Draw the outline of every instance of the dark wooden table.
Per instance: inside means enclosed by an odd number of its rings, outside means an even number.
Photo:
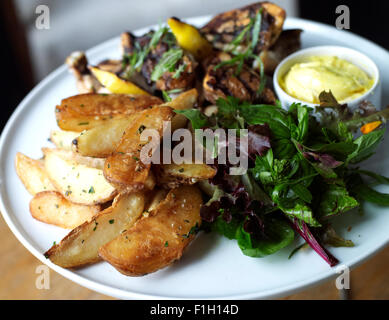
[[[89,299],[112,299],[112,298],[92,291],[78,285],[51,270],[50,271],[50,290],[37,289],[35,285],[38,274],[36,274],[36,268],[41,264],[14,236],[2,218],[0,218],[0,276],[0,299],[70,299],[74,300]],[[351,286],[352,290],[351,295],[351,299],[389,299],[389,246],[364,264],[351,272]],[[285,299],[338,299],[339,293],[335,286],[334,280],[324,284],[284,298]]]

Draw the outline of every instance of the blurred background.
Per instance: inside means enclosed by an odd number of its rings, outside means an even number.
[[[127,30],[132,30],[154,24],[172,16],[183,18],[217,13],[249,4],[255,0],[119,0],[0,0],[0,33],[2,41],[0,56],[4,75],[0,77],[2,85],[2,114],[0,121],[0,131],[17,105],[32,88],[47,75],[62,64],[69,53],[75,50],[86,50]],[[285,9],[289,17],[301,17],[334,25],[337,16],[335,10],[338,5],[343,4],[349,6],[351,14],[351,32],[359,34],[389,49],[389,38],[386,32],[388,23],[389,1],[372,0],[368,2],[345,0],[322,0],[318,1],[304,0],[272,0]],[[101,297],[77,286],[57,275],[54,280],[61,284],[59,291],[46,296],[44,292],[28,292],[35,275],[32,270],[30,277],[23,273],[26,264],[40,264],[17,241],[2,221],[0,228],[3,240],[0,253],[2,257],[7,256],[7,266],[0,264],[0,271],[2,275],[2,288],[8,288],[7,292],[0,291],[0,298],[99,298]],[[360,272],[360,290],[355,292],[362,298],[389,298],[388,286],[379,283],[388,283],[387,269],[388,265],[383,262],[389,260],[389,250],[385,250],[381,256]],[[337,292],[332,284],[293,297],[295,298],[337,298]],[[36,29],[36,20],[39,15],[36,11],[38,5],[47,5],[50,10],[50,29]],[[367,287],[362,280],[367,279],[373,271],[377,286]],[[10,259],[15,263],[10,271],[9,263]],[[384,275],[379,276],[379,269]]]

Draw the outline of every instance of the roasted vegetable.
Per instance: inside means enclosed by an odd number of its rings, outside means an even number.
[[[115,118],[122,118],[148,108],[151,106],[163,103],[159,98],[151,96],[142,95],[106,94],[82,94],[67,98],[62,100],[60,105],[56,106],[56,117],[58,125],[63,130],[79,132],[89,129],[102,124],[108,119]]]
[[[177,187],[182,184],[193,184],[198,182],[202,180],[207,180],[215,176],[217,170],[212,167],[205,164],[165,164],[157,165],[153,166],[156,176],[158,185],[163,186],[167,188],[173,188]]]
[[[68,229],[72,229],[87,221],[90,221],[101,209],[100,205],[93,205],[93,206],[77,204],[73,203],[66,199],[58,191],[43,191],[36,194],[30,202],[30,211],[32,216],[36,219],[46,223],[51,224]]]
[[[200,207],[202,203],[202,199],[200,191],[196,187],[190,186],[184,186],[170,191],[165,200],[161,201],[154,211],[149,213],[149,216],[141,219],[131,228],[103,246],[99,250],[99,255],[105,260],[111,264],[119,271],[124,274],[132,276],[139,276],[154,272],[169,265],[176,260],[180,259],[186,246],[192,241],[201,223],[200,214]]]
[[[73,140],[73,146],[74,150],[84,156],[105,158],[112,154],[115,150],[126,128],[136,119],[137,115],[133,114],[124,118],[112,119],[106,120],[103,124],[82,132],[77,138]]]
[[[54,186],[51,182],[45,168],[44,164],[44,160],[38,160],[32,159],[28,157],[21,153],[17,153],[15,159],[15,166],[17,174],[29,193],[32,195],[34,195],[42,191],[56,190]]]
[[[72,148],[73,140],[77,138],[80,134],[80,132],[67,131],[61,130],[52,130],[50,136],[50,141],[58,148],[67,150],[71,150]]]
[[[77,161],[80,156],[76,157],[72,157],[57,149],[44,149],[45,159],[45,165],[46,171],[55,188],[68,200],[78,204],[91,205],[104,203],[112,199],[117,193],[114,187],[105,180],[102,170],[94,167],[88,166]]]
[[[132,193],[134,194],[119,195],[115,200],[112,206],[101,212],[90,221],[84,223],[70,232],[60,243],[55,245],[46,252],[45,256],[50,259],[53,263],[65,268],[75,267],[99,261],[98,252],[99,248],[130,228],[140,216],[144,209],[145,200],[143,193]]]
[[[132,192],[138,190],[142,190],[145,186],[145,182],[149,175],[151,163],[143,163],[141,157],[141,150],[150,141],[141,141],[141,133],[147,129],[153,129],[158,135],[159,140],[163,134],[163,123],[172,119],[173,115],[173,111],[170,107],[162,106],[158,106],[153,108],[145,110],[140,114],[126,130],[119,143],[117,148],[113,154],[106,159],[104,170],[104,174],[107,180],[115,186],[120,191]]]

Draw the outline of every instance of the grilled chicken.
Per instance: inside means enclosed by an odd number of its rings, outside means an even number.
[[[74,75],[76,79],[76,85],[79,93],[94,93],[99,92],[103,89],[101,85],[94,76],[93,76],[88,68],[88,62],[84,52],[77,51],[72,53],[66,59],[66,63],[71,71]]]
[[[214,105],[218,98],[225,98],[228,96],[233,96],[240,99],[242,101],[248,101],[256,103],[275,104],[275,96],[272,90],[265,87],[260,96],[257,91],[260,87],[261,81],[260,75],[247,65],[243,65],[241,72],[237,74],[237,65],[227,65],[215,68],[221,61],[225,61],[231,59],[231,57],[228,53],[220,52],[217,56],[212,59],[206,70],[206,74],[203,80],[203,91],[205,99]]]
[[[195,70],[197,66],[197,63],[192,56],[187,53],[184,53],[182,58],[176,63],[176,69],[181,65],[185,65],[184,69],[177,78],[174,78],[175,72],[166,72],[154,83],[151,78],[153,71],[165,52],[177,45],[175,38],[171,33],[165,33],[158,42],[154,49],[152,48],[144,60],[140,73],[149,87],[155,85],[155,89],[167,91],[175,89],[189,89],[194,87],[195,77]],[[150,41],[155,31],[150,31],[150,32],[140,37],[136,37],[127,31],[121,35],[122,53],[130,56],[136,54],[137,48],[144,48]],[[135,81],[139,81],[139,79],[135,74]]]
[[[110,72],[115,74],[118,75],[123,71],[123,65],[122,61],[118,60],[106,59],[108,60],[104,60],[99,63],[98,63],[97,67],[102,70]]]
[[[212,43],[215,48],[225,51],[229,47],[231,42],[239,35],[262,8],[262,16],[259,40],[254,50],[255,55],[260,53],[260,52],[269,48],[275,43],[281,33],[286,14],[284,10],[276,5],[268,2],[260,2],[241,8],[222,13],[216,16],[201,29],[202,34]],[[247,36],[249,33],[246,34],[240,45],[242,51],[245,51],[248,45]]]
[[[283,30],[278,39],[273,46],[266,50],[261,53],[261,58],[264,64],[266,74],[272,75],[278,64],[287,56],[291,54],[300,49],[301,45],[300,37],[302,30],[300,29]]]

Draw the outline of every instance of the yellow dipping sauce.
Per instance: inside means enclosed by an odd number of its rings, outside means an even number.
[[[319,94],[323,91],[331,90],[338,102],[343,103],[354,99],[364,94],[373,86],[374,80],[364,71],[355,65],[347,61],[334,56],[311,56],[307,62],[297,63],[279,80],[280,85],[285,92],[294,97],[300,100],[311,103],[319,103]]]

